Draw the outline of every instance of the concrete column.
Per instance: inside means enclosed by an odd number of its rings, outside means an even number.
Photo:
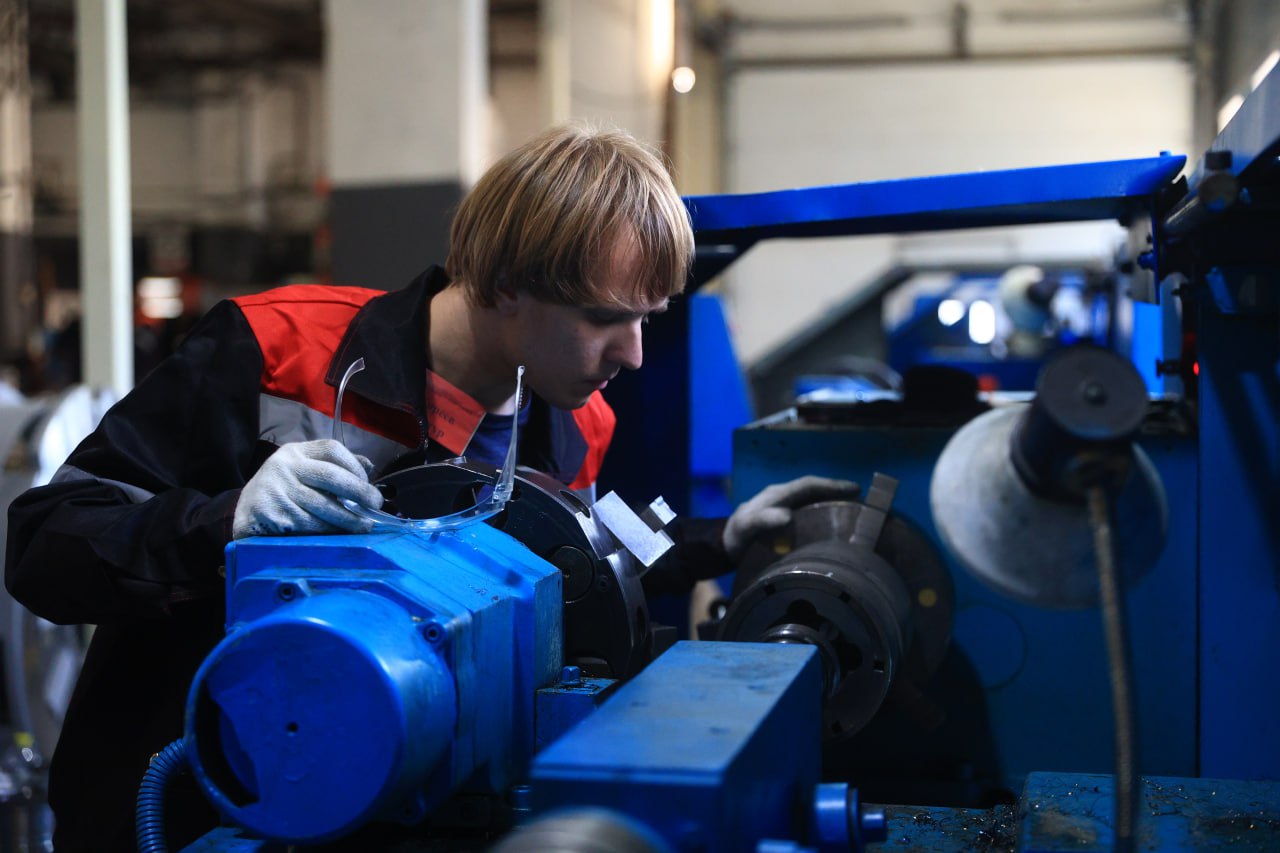
[[[28,333],[39,326],[39,306],[33,278],[32,223],[33,214],[30,119],[30,86],[27,45],[27,0],[0,0],[0,307],[0,359],[7,360],[17,357],[26,350]]]
[[[123,396],[133,385],[133,301],[131,239],[132,232],[125,0],[76,0],[77,71],[77,100],[80,176],[80,286],[83,309],[82,332],[82,377],[91,386],[111,389]]]
[[[445,262],[450,216],[487,161],[487,3],[483,0],[325,0],[329,130],[330,224],[332,235],[332,276],[335,282],[385,289],[399,289],[426,265]]]
[[[665,112],[672,61],[674,29],[674,0],[616,0],[604,4],[589,0],[552,0],[568,4],[567,19],[559,24],[568,37],[568,58],[557,60],[567,67],[558,73],[567,73],[571,116],[590,122],[625,129],[642,140],[659,147],[667,147]],[[544,65],[557,62],[554,54],[547,54],[544,43]]]

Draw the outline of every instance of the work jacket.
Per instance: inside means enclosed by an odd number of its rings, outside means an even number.
[[[352,377],[343,400],[344,443],[374,463],[374,475],[409,464],[457,455],[428,441],[424,409],[429,299],[449,283],[442,270],[433,267],[399,292],[313,285],[288,287],[220,303],[207,314],[178,349],[111,410],[48,485],[28,491],[10,505],[5,584],[16,599],[51,622],[97,624],[53,757],[49,796],[56,818],[55,848],[61,852],[133,850],[135,797],[150,756],[181,736],[186,693],[199,663],[222,637],[225,613],[223,560],[240,491],[274,449],[287,442],[331,437],[336,387],[348,365],[363,357],[366,369]],[[558,410],[534,396],[518,461],[555,477],[573,489],[591,488],[613,430],[613,414],[598,393],[577,412]],[[189,780],[178,779],[166,809],[171,849],[179,849],[216,824],[215,815]]]

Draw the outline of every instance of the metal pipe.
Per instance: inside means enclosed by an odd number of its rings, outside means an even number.
[[[1104,486],[1094,486],[1087,490],[1087,499],[1097,561],[1101,607],[1106,638],[1114,720],[1115,758],[1114,821],[1114,852],[1130,853],[1134,850],[1139,794],[1135,751],[1136,727],[1133,710],[1132,679],[1124,617],[1111,534],[1109,498]]]

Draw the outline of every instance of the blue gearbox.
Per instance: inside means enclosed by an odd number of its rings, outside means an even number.
[[[347,835],[373,819],[416,823],[458,789],[497,792],[508,787],[532,759],[534,691],[558,676],[561,660],[561,572],[505,533],[482,523],[440,533],[257,538],[231,544],[227,553],[227,636],[205,660],[191,686],[186,712],[186,752],[201,788],[225,819],[263,837],[299,844],[317,843]]]

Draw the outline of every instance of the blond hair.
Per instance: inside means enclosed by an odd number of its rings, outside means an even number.
[[[634,240],[643,272],[635,295],[652,302],[679,293],[685,285],[693,250],[693,236],[688,213],[661,158],[624,131],[595,129],[575,124],[551,128],[513,151],[488,169],[462,203],[453,221],[446,269],[451,279],[462,284],[473,303],[492,307],[499,289],[526,292],[548,303],[594,305],[619,295],[599,293],[591,281],[611,260],[610,254],[621,240]]]

